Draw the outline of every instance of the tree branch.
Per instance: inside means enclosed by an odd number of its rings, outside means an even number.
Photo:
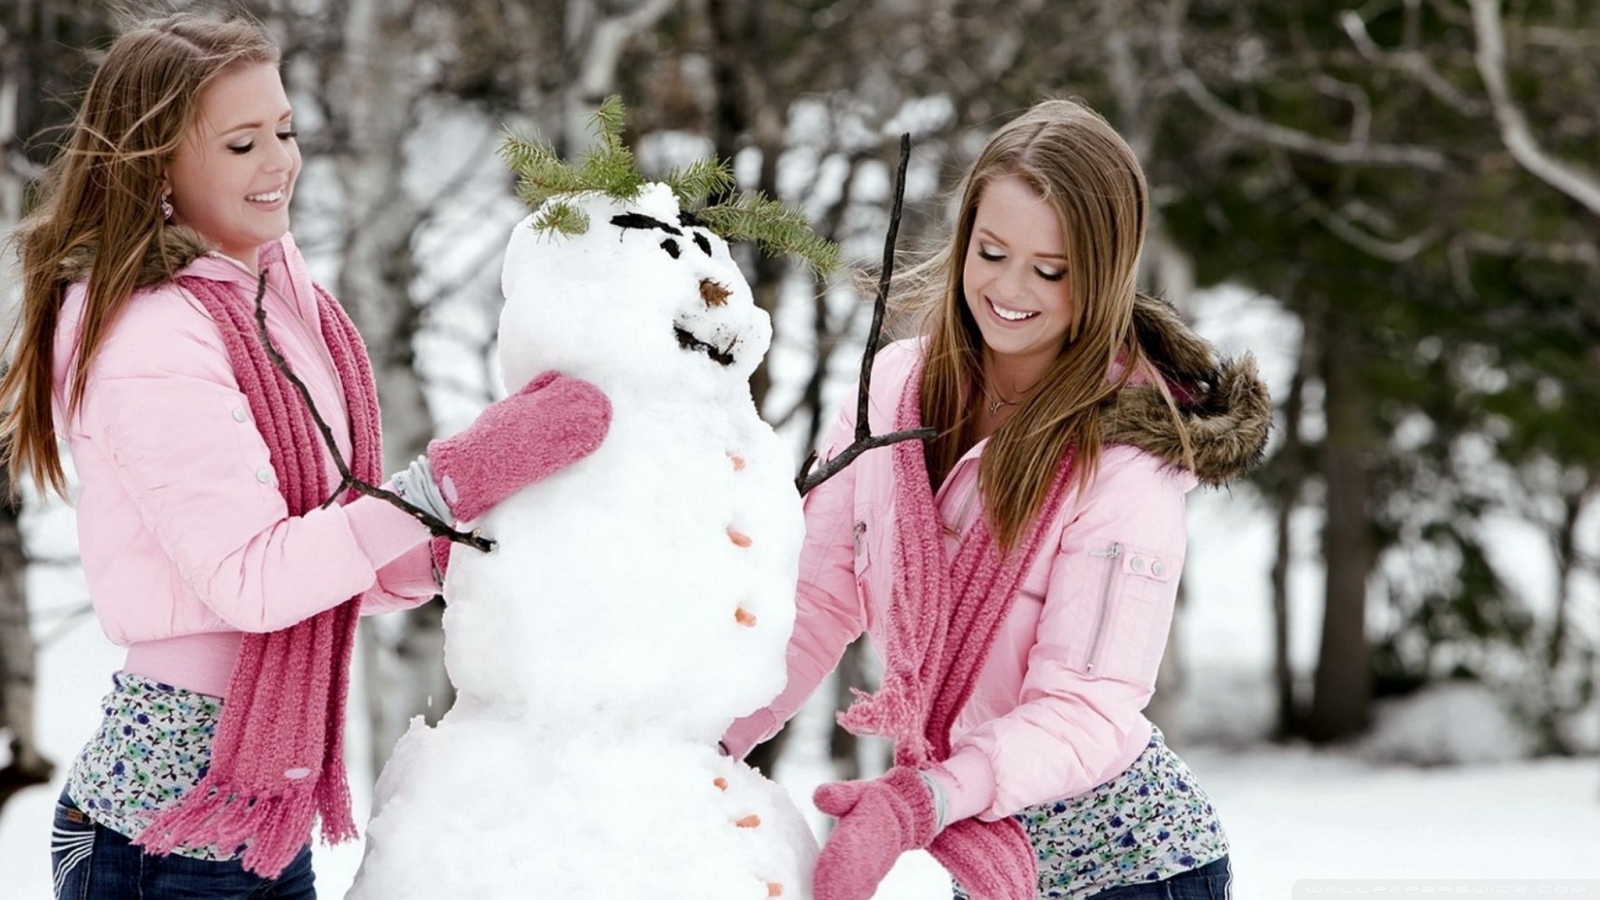
[[[1361,14],[1355,10],[1347,10],[1340,14],[1339,20],[1344,30],[1360,54],[1370,61],[1407,74],[1413,78],[1432,95],[1464,116],[1475,117],[1485,114],[1488,110],[1482,102],[1460,90],[1437,71],[1424,53],[1413,49],[1403,50],[1387,50],[1379,46],[1372,37]]]
[[[1581,204],[1595,216],[1600,216],[1600,180],[1574,166],[1552,157],[1541,148],[1521,110],[1510,95],[1505,66],[1505,36],[1499,0],[1470,0],[1477,43],[1475,58],[1478,71],[1484,83],[1500,132],[1502,143],[1523,168],[1558,191]]]
[[[338,449],[331,429],[319,413],[306,386],[291,369],[272,341],[267,326],[264,299],[267,290],[265,270],[259,276],[254,308],[259,335],[272,362],[297,391],[306,405],[343,480],[321,506],[327,509],[345,490],[354,490],[365,495],[384,500],[425,525],[434,536],[440,536],[483,552],[491,551],[495,545],[493,541],[482,537],[476,530],[471,533],[461,532],[429,513],[410,504],[393,492],[368,484],[352,473]]]
[[[841,471],[865,451],[909,440],[925,440],[935,436],[935,429],[927,427],[875,436],[871,434],[868,418],[871,371],[880,340],[889,287],[894,267],[895,246],[903,208],[906,174],[909,162],[910,138],[907,132],[901,136],[899,161],[893,202],[871,325],[863,355],[858,391],[856,428],[853,442],[840,453],[812,471],[816,458],[815,451],[809,455],[796,478],[796,486],[802,496]]]
[[[1445,154],[1432,148],[1412,145],[1371,144],[1363,142],[1341,143],[1244,114],[1225,103],[1209,90],[1183,59],[1177,24],[1186,11],[1187,0],[1174,0],[1162,28],[1160,39],[1164,60],[1172,71],[1179,87],[1196,105],[1232,130],[1272,145],[1345,164],[1395,166],[1413,166],[1433,171],[1442,171],[1448,166]]]
[[[1304,207],[1312,217],[1328,229],[1330,233],[1359,250],[1382,260],[1397,263],[1411,260],[1438,242],[1444,229],[1436,225],[1428,227],[1399,241],[1391,241],[1371,234],[1360,227],[1347,216],[1328,207],[1308,193],[1303,199]]]

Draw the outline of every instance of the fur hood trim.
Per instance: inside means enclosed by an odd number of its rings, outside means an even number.
[[[1140,294],[1134,309],[1134,328],[1140,344],[1178,402],[1182,427],[1193,453],[1193,472],[1203,485],[1220,486],[1234,480],[1262,461],[1271,426],[1273,408],[1268,391],[1258,373],[1254,358],[1247,354],[1235,359],[1221,359],[1211,345],[1192,331],[1169,302]],[[1107,406],[1102,435],[1105,443],[1131,445],[1150,452],[1174,466],[1186,468],[1179,431],[1157,386],[1147,384],[1127,386]]]
[[[143,288],[169,280],[186,266],[212,249],[198,232],[187,226],[178,225],[162,227],[156,240],[151,243],[140,266],[135,287]],[[69,283],[88,280],[98,258],[98,243],[87,243],[72,249],[60,262],[60,279]]]

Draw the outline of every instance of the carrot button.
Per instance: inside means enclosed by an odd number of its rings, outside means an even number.
[[[728,535],[731,541],[737,546],[744,548],[751,546],[752,542],[750,537],[730,527],[728,530]]]
[[[759,816],[752,814],[735,821],[736,826],[740,828],[756,828],[760,826],[761,822]]]
[[[735,614],[735,619],[738,624],[745,627],[750,628],[754,627],[757,622],[757,618],[752,614],[742,608],[737,608]]]

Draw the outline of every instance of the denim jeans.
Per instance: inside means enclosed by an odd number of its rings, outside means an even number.
[[[210,861],[175,855],[160,856],[146,853],[122,833],[96,824],[63,792],[55,808],[51,845],[53,882],[55,900],[180,900],[186,898],[213,900],[316,900],[309,845],[304,849],[276,879],[267,879],[244,870],[240,860]]]
[[[1156,882],[1119,886],[1093,895],[1087,900],[1226,900],[1230,897],[1231,873],[1229,858],[1224,856],[1215,861]]]

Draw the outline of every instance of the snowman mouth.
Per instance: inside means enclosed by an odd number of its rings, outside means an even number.
[[[681,349],[704,353],[708,358],[722,366],[727,367],[732,365],[735,361],[733,354],[728,350],[722,349],[697,337],[687,329],[679,325],[674,325],[674,333]]]

